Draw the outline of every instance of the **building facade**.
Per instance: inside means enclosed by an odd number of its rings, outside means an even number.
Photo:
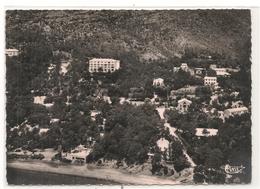
[[[180,70],[187,72],[188,72],[192,75],[196,74],[195,73],[194,69],[189,68],[187,64],[188,63],[181,63],[181,66],[179,67],[174,67],[173,70],[174,72],[178,72]]]
[[[19,50],[15,49],[6,49],[5,52],[6,55],[10,57],[17,56],[19,55]]]
[[[160,86],[158,87],[164,86],[164,79],[160,78],[157,78],[153,80],[153,86]]]
[[[189,68],[187,64],[188,63],[182,63],[180,67],[180,69],[181,69],[186,72],[188,72]]]
[[[196,75],[202,75],[205,71],[205,69],[203,68],[195,68],[194,70]]]
[[[101,72],[105,73],[109,72],[113,72],[119,69],[120,67],[120,62],[119,60],[111,59],[94,58],[94,59],[89,60],[89,72],[93,73],[94,72]]]
[[[189,100],[185,98],[184,98],[180,100],[179,99],[177,109],[180,113],[184,113],[188,111],[188,109],[190,106],[192,102]]]
[[[176,90],[172,90],[171,92],[171,96],[182,95],[195,95],[196,89],[199,87],[197,86],[190,86],[188,85],[184,87]]]
[[[229,118],[230,116],[241,115],[248,112],[248,108],[246,107],[237,107],[239,108],[234,108],[226,109],[224,112],[224,116],[225,118]]]
[[[231,74],[226,71],[229,69],[225,68],[217,68],[216,64],[211,64],[210,66],[210,70],[211,69],[215,71],[217,76],[228,76]]]
[[[213,70],[215,71],[217,76],[228,76],[231,75],[227,72],[226,68],[214,68]]]
[[[215,77],[205,76],[204,79],[204,85],[217,86],[218,85],[217,81],[217,77]]]
[[[232,102],[231,108],[238,108],[243,107],[243,103],[240,99],[239,101]]]

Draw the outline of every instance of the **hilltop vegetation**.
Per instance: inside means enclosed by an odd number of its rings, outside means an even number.
[[[53,50],[59,50],[71,53],[75,57],[84,59],[88,57],[112,57],[120,59],[127,54],[132,54],[136,56],[138,60],[146,62],[154,60],[168,60],[175,57],[198,57],[200,56],[227,57],[235,61],[239,61],[240,57],[246,54],[244,50],[250,43],[251,38],[250,33],[250,14],[249,10],[186,10],[167,10],[150,11],[146,10],[138,11],[129,10],[111,11],[113,10],[89,11],[85,10],[75,11],[71,10],[57,11],[20,11],[7,11],[7,46],[14,46],[26,44],[35,35],[30,35],[25,39],[24,33],[28,30],[41,33],[46,36],[46,39]]]

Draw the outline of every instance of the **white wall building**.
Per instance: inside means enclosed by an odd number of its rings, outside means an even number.
[[[87,148],[86,148],[82,145],[80,145],[74,149],[71,153],[64,153],[63,152],[62,157],[72,161],[72,163],[86,163],[86,158],[89,154],[91,151],[91,149]]]
[[[210,68],[215,71],[217,76],[228,76],[231,74],[227,72],[227,68],[217,68],[216,64],[212,64],[211,63]]]
[[[17,56],[19,55],[19,50],[15,49],[6,49],[5,52],[6,55],[10,57]]]
[[[164,86],[164,79],[161,78],[157,78],[153,80],[153,86]]]
[[[227,76],[231,75],[227,72],[226,68],[215,68],[212,70],[216,71],[216,75],[219,76]]]
[[[178,72],[180,69],[186,72],[190,71],[189,70],[189,68],[187,64],[188,63],[182,63],[180,67],[174,67],[174,72]]]
[[[189,67],[188,67],[187,63],[182,63],[180,67],[180,69],[181,69],[186,72],[188,72]]]
[[[195,68],[194,71],[195,69],[195,74],[200,75],[202,75],[204,73],[202,72],[206,70],[203,68]]]
[[[89,60],[89,72],[100,72],[98,71],[106,73],[109,72],[114,72],[114,71],[119,69],[120,67],[120,62],[119,60],[111,59],[96,58],[92,58],[94,59]]]
[[[218,111],[218,118],[219,118],[224,122],[225,121],[224,112],[222,111]]]
[[[178,103],[177,110],[182,113],[184,113],[188,111],[188,109],[192,102],[189,100],[185,98],[184,98],[178,101]]]
[[[209,67],[210,69],[214,69],[217,68],[216,64],[211,64]]]
[[[218,132],[218,129],[208,128],[196,128],[196,133],[195,135],[199,137],[203,137],[216,136]]]
[[[231,108],[236,108],[243,107],[243,103],[240,99],[239,101],[232,102]]]
[[[180,69],[186,72],[188,72],[192,75],[196,74],[195,73],[194,69],[189,68],[187,64],[188,63],[182,63],[180,67],[174,67],[173,70],[174,72],[178,72]]]
[[[229,118],[230,116],[239,115],[243,114],[248,112],[248,108],[246,107],[237,107],[239,108],[234,108],[226,109],[224,112],[224,116],[225,118]]]
[[[95,110],[91,110],[90,113],[91,118],[94,122],[96,120],[96,116],[99,114],[101,114],[101,111]]]
[[[205,76],[204,79],[204,85],[210,85],[217,86],[218,85],[217,81],[217,77],[215,77]]]

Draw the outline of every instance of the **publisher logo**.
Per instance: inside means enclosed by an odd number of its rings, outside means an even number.
[[[239,166],[233,166],[226,164],[228,165],[225,165],[224,169],[227,174],[238,174],[243,172],[243,169],[245,169],[245,167],[241,165]]]

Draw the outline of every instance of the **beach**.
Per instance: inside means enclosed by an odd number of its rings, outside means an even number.
[[[97,184],[99,184],[100,180],[107,182],[106,184],[111,183],[109,184],[114,184],[118,183],[123,184],[146,185],[152,185],[156,184],[161,185],[171,185],[180,184],[180,181],[173,180],[169,178],[160,178],[156,176],[143,175],[139,174],[132,174],[124,172],[121,170],[112,168],[94,167],[94,168],[88,165],[82,165],[62,164],[44,161],[38,160],[13,160],[7,162],[8,169],[15,169],[40,172],[47,173],[60,174],[70,176],[74,176],[83,177],[91,179],[97,179]],[[38,183],[41,184],[43,183]],[[65,184],[67,183],[62,183]],[[94,183],[89,183],[92,184]]]
[[[119,185],[119,183],[114,182],[106,180],[92,178],[84,177],[80,176],[68,175],[53,173],[46,173],[35,171],[21,169],[11,168],[7,167],[7,181],[9,185],[102,185]]]

